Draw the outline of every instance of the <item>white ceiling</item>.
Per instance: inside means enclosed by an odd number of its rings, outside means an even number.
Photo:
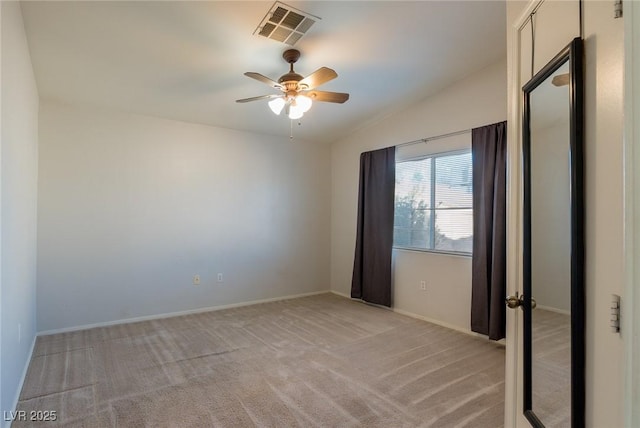
[[[274,89],[242,75],[246,71],[256,71],[275,80],[289,68],[280,55],[290,46],[252,34],[272,5],[273,1],[187,2],[90,2],[22,2],[23,15],[39,92],[42,98],[210,125],[288,137],[290,130],[290,120],[273,115],[264,101],[242,104],[235,103],[236,99],[273,93]],[[303,54],[294,69],[305,76],[323,65],[335,69],[339,77],[318,89],[350,93],[351,99],[344,104],[316,103],[294,130],[295,138],[323,142],[330,142],[409,105],[503,58],[506,54],[505,1],[352,1],[284,1],[290,5],[321,18],[295,46]]]

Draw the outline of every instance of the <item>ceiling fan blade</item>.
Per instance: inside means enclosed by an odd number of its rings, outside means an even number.
[[[253,72],[247,72],[243,74],[248,77],[252,78],[268,85],[274,88],[281,89],[282,85],[279,83],[259,73]]]
[[[552,82],[553,85],[558,87],[568,85],[569,83],[570,78],[569,73],[564,73],[566,74],[560,74],[553,77]]]
[[[253,97],[242,99],[236,100],[237,103],[243,103],[255,101],[265,99],[270,99],[282,97],[282,95],[274,94],[270,94],[272,95],[266,95]]]
[[[317,70],[311,74],[300,81],[299,84],[307,90],[313,89],[327,82],[336,78],[337,74],[334,70],[326,67],[322,67]]]
[[[346,102],[349,98],[349,93],[342,93],[322,91],[311,91],[305,94],[314,101],[330,102],[335,103],[342,103]]]

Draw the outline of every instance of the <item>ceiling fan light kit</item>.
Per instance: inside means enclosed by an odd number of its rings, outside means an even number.
[[[295,49],[288,49],[283,53],[283,57],[290,65],[289,72],[281,76],[277,82],[259,73],[248,71],[245,75],[268,85],[283,92],[281,95],[266,95],[236,100],[237,103],[242,103],[265,99],[270,99],[268,106],[278,116],[284,109],[289,118],[293,120],[300,119],[311,107],[314,101],[338,103],[345,103],[349,98],[349,94],[343,93],[320,91],[314,91],[315,88],[337,77],[337,73],[332,69],[325,67],[320,68],[305,78],[294,71],[293,64],[300,58],[300,52]]]
[[[299,94],[295,99],[295,103],[303,112],[303,113],[308,111],[311,107],[312,105],[312,99],[305,95]]]
[[[300,119],[303,117],[304,113],[303,111],[292,103],[288,105],[288,115],[289,119],[294,120]]]
[[[271,109],[276,115],[279,115],[285,106],[286,102],[283,98],[277,98],[268,102],[268,104]]]

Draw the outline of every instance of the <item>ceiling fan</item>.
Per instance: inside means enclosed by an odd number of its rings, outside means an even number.
[[[274,113],[278,115],[284,110],[290,119],[300,119],[310,108],[313,101],[344,103],[349,99],[349,94],[314,90],[315,88],[337,77],[337,73],[330,68],[322,67],[305,77],[295,72],[292,65],[300,58],[300,52],[295,49],[290,49],[283,52],[283,57],[290,66],[289,72],[281,76],[277,82],[259,73],[246,71],[245,75],[280,90],[283,94],[273,94],[235,100],[239,103],[243,103],[266,99],[270,99],[269,106]]]
[[[563,74],[559,74],[553,77],[552,82],[553,85],[557,87],[568,85],[570,81],[570,77],[569,73],[565,73]]]

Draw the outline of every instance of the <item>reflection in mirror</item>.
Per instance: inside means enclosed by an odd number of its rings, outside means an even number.
[[[570,122],[569,63],[567,57],[567,62],[549,76],[530,93],[530,142],[531,276],[531,296],[537,303],[537,307],[531,312],[532,344],[532,408],[539,419],[548,427],[571,427],[571,421],[571,215],[570,180]]]
[[[585,363],[584,244],[583,151],[583,56],[582,39],[576,38],[523,87],[523,294],[522,299],[523,319],[523,413],[533,427],[585,427]]]

